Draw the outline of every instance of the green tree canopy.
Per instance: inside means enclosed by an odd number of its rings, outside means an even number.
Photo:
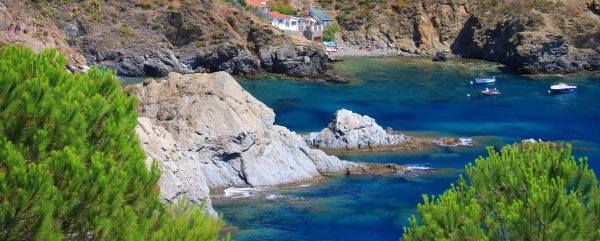
[[[419,220],[414,216],[409,219],[410,227],[405,227],[403,241],[419,240],[600,240],[600,198],[597,179],[593,171],[588,168],[587,159],[576,160],[571,154],[571,145],[566,146],[548,143],[522,143],[503,147],[499,154],[492,148],[488,148],[489,157],[476,159],[475,166],[471,164],[467,165],[466,170],[468,181],[461,176],[455,185],[438,197],[424,197],[424,203],[418,205]]]
[[[335,40],[335,34],[340,31],[340,26],[336,23],[332,23],[334,24],[331,24],[326,27],[325,28],[323,32],[323,39],[326,41],[330,41]]]
[[[134,130],[137,118],[135,97],[129,97],[121,91],[119,81],[111,73],[103,74],[96,68],[92,68],[88,74],[71,74],[65,71],[65,58],[54,50],[47,50],[41,54],[36,54],[24,47],[8,46],[0,49],[0,240],[176,240],[178,236],[196,240],[215,240],[222,225],[221,221],[212,218],[197,207],[184,203],[171,206],[163,206],[158,197],[159,189],[157,183],[159,172],[155,163],[148,169],[144,162],[146,156],[141,148]]]

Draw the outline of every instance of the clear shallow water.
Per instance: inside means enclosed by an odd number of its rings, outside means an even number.
[[[415,213],[416,206],[422,199],[423,194],[438,195],[463,172],[464,165],[485,153],[484,146],[498,146],[529,138],[558,141],[569,141],[577,148],[576,155],[590,157],[590,166],[598,172],[600,168],[600,78],[596,76],[554,76],[531,78],[501,72],[497,66],[479,62],[432,63],[428,60],[400,58],[356,59],[340,63],[337,67],[354,76],[359,81],[349,85],[336,85],[314,82],[284,80],[267,76],[259,79],[240,81],[243,87],[274,110],[277,115],[276,123],[297,131],[316,131],[325,127],[336,110],[344,108],[375,118],[380,125],[419,135],[473,136],[480,146],[473,148],[442,148],[406,153],[355,154],[339,156],[348,160],[372,162],[389,162],[422,167],[445,168],[443,172],[403,178],[395,177],[340,177],[330,178],[317,185],[288,190],[272,191],[276,196],[234,200],[215,199],[215,208],[223,213],[227,222],[238,227],[232,236],[236,240],[398,240],[409,216]],[[485,87],[469,85],[473,77],[497,75],[497,85],[504,95],[496,97],[478,96],[476,92]],[[564,82],[580,86],[577,93],[550,96],[547,92],[550,84]]]

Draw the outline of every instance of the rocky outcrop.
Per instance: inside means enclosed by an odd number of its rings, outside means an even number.
[[[223,71],[212,74],[196,74],[184,75],[173,73],[164,81],[148,80],[141,84],[128,87],[127,91],[138,96],[140,102],[138,125],[136,129],[143,147],[148,155],[148,164],[155,159],[163,173],[159,181],[162,201],[168,202],[184,196],[197,203],[207,199],[211,212],[209,195],[211,191],[224,189],[230,187],[247,187],[268,186],[295,182],[319,177],[326,175],[351,174],[388,173],[399,171],[404,168],[396,165],[363,164],[344,161],[316,149],[311,149],[300,136],[284,127],[273,124],[275,116],[272,110],[243,90],[231,76]]]
[[[325,149],[345,149],[349,150],[356,149],[370,149],[391,146],[395,146],[403,144],[409,141],[407,137],[401,134],[395,133],[392,131],[387,131],[377,124],[373,118],[359,115],[348,110],[343,109],[337,111],[328,126],[319,132],[315,133],[311,133],[305,137],[305,141],[312,146]]]
[[[314,43],[307,43],[295,45],[288,39],[284,36],[279,34],[279,30],[268,28],[252,28],[248,35],[254,44],[253,51],[257,53],[262,68],[270,72],[277,73],[281,73],[296,77],[318,77],[324,74],[328,67],[327,64],[328,57],[322,47]]]
[[[305,142],[310,146],[334,153],[355,152],[367,151],[368,152],[391,152],[421,149],[427,146],[431,146],[435,145],[443,147],[473,146],[475,144],[471,138],[443,137],[419,137],[407,136],[390,128],[384,129],[376,123],[374,119],[365,115],[360,115],[344,109],[337,110],[328,126],[319,132],[315,132],[303,134]]]
[[[562,29],[555,25],[560,21],[566,21],[557,16],[534,11],[528,17],[508,17],[492,22],[481,17],[472,16],[467,22],[459,37],[452,47],[454,52],[464,57],[474,58],[503,63],[514,68],[518,71],[528,74],[549,73],[570,73],[582,71],[591,71],[600,70],[600,46],[597,41],[599,35],[593,31],[600,31],[599,26],[593,26],[588,30],[580,31],[584,34],[571,33],[565,24]],[[580,16],[578,21],[587,22],[591,21],[600,24],[596,17],[586,16]]]
[[[142,4],[137,1],[110,1],[91,6],[79,2],[52,3],[32,9],[36,11],[49,11],[57,14],[53,19],[62,26],[70,45],[80,51],[91,64],[104,66],[117,71],[119,75],[131,77],[156,76],[161,77],[167,76],[169,72],[188,73],[205,73],[223,71],[236,75],[247,75],[262,71],[286,74],[295,77],[314,77],[322,75],[327,69],[327,56],[321,46],[307,44],[296,44],[279,30],[273,27],[264,19],[244,9],[222,4],[207,0],[200,0],[184,3],[170,3],[169,7],[161,5],[154,5],[150,2]]]

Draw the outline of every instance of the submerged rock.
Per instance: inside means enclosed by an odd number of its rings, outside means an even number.
[[[344,84],[349,84],[350,82],[350,80],[342,76],[338,75],[335,75],[330,78],[329,77],[326,81],[331,83]]]
[[[437,145],[445,147],[449,147],[468,146],[473,146],[474,144],[472,138],[465,138],[447,137],[441,137],[443,138],[438,138],[435,142]]]
[[[327,175],[352,174],[387,173],[403,169],[396,165],[370,165],[343,161],[320,150],[310,148],[300,136],[284,127],[273,125],[275,117],[273,111],[248,93],[228,74],[223,71],[212,74],[196,74],[184,75],[173,73],[165,80],[145,81],[145,83],[127,87],[128,91],[137,95],[140,101],[138,124],[136,131],[143,147],[148,155],[147,163],[156,160],[162,173],[159,183],[161,191],[160,195],[163,202],[169,202],[184,196],[194,202],[199,203],[207,199],[207,209],[212,213],[216,214],[212,209],[209,196],[211,191],[221,190],[231,187],[258,187],[297,182]]]
[[[408,141],[407,137],[401,134],[397,134],[392,131],[387,131],[377,124],[373,118],[359,115],[348,110],[343,109],[337,111],[329,125],[318,133],[311,133],[305,137],[305,141],[309,144],[315,147],[327,149],[367,149],[398,145],[402,144]]]
[[[447,57],[445,53],[440,51],[438,52],[437,52],[432,60],[436,62],[446,61],[447,59]]]

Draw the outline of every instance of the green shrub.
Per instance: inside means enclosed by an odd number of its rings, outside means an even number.
[[[124,24],[119,27],[119,31],[126,37],[134,36],[133,35],[133,31],[131,27],[126,24]]]
[[[145,164],[146,155],[141,148],[134,130],[136,123],[136,99],[123,93],[118,80],[110,73],[104,73],[93,67],[88,74],[70,74],[65,71],[65,58],[54,50],[47,50],[41,54],[36,54],[24,47],[7,46],[0,49],[0,240],[174,240],[178,237],[185,237],[189,240],[214,240],[222,225],[221,221],[210,218],[197,207],[186,204],[163,206],[158,199],[158,185],[159,171],[155,162],[149,169]]]
[[[327,26],[323,31],[323,38],[326,42],[327,41],[335,40],[335,34],[340,31],[340,26],[336,23],[335,23]]]
[[[280,3],[282,4],[277,4],[271,5],[271,10],[274,11],[287,15],[291,15],[294,16],[298,15],[298,10],[294,9],[290,4]]]
[[[92,11],[90,18],[93,22],[100,23],[105,19],[105,17],[102,13],[102,12],[98,10],[99,11],[93,10],[95,11]]]
[[[142,8],[147,9],[153,8],[152,7],[152,3],[148,2],[143,2],[142,4]]]
[[[214,35],[214,39],[218,40],[225,39],[227,36],[227,32],[223,30],[219,30],[217,31],[216,31]]]
[[[475,165],[468,164],[466,168],[468,181],[461,176],[457,183],[438,197],[424,197],[424,203],[418,205],[419,220],[414,216],[409,219],[411,225],[405,228],[403,240],[407,241],[414,240],[598,240],[600,236],[600,195],[597,178],[592,170],[588,169],[587,159],[576,160],[571,155],[571,146],[566,146],[548,143],[522,143],[504,147],[499,154],[492,148],[488,148],[489,157],[476,159]]]

